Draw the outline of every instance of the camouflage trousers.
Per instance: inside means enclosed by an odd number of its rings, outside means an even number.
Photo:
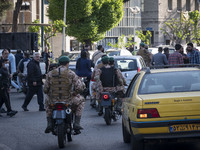
[[[65,100],[54,100],[50,99],[47,95],[45,99],[46,115],[48,117],[52,117],[53,108],[52,108],[51,104],[54,104],[56,102],[66,102],[72,105],[72,109],[73,113],[75,113],[76,116],[81,117],[82,115],[82,113],[84,109],[85,104],[85,100],[84,97],[79,94],[75,96],[73,96],[69,99]]]
[[[96,99],[100,99],[101,93],[104,92],[109,92],[113,93],[122,92],[124,95],[125,93],[125,87],[123,86],[118,86],[114,87],[108,87],[98,88],[102,90],[97,90],[96,93],[95,97],[96,95]]]

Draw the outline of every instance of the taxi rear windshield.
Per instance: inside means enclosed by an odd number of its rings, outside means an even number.
[[[166,93],[181,92],[200,91],[200,71],[184,71],[180,72],[172,72],[158,73],[146,74],[143,78],[139,88],[138,94],[147,94]]]

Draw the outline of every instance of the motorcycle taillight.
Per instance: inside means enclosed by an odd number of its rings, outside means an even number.
[[[63,110],[64,105],[62,104],[57,104],[56,107],[57,110]]]
[[[103,94],[103,99],[105,100],[109,99],[109,95],[105,94],[104,96]]]

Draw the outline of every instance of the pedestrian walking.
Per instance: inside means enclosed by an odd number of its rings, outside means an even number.
[[[13,80],[13,76],[16,72],[16,62],[15,57],[11,52],[10,48],[7,49],[9,53],[8,57],[10,64],[11,71],[10,69],[11,73],[10,71],[11,77],[11,84],[18,92],[20,89],[20,88],[18,84]]]
[[[163,48],[161,47],[158,48],[158,53],[154,55],[153,56],[151,61],[151,65],[154,66],[161,66],[169,64],[168,63],[167,58],[165,54],[162,54]]]
[[[102,45],[98,45],[98,51],[97,51],[93,54],[92,59],[93,63],[96,64],[96,61],[104,55],[105,55],[103,46]]]
[[[40,54],[37,52],[36,51],[33,55],[33,59],[28,63],[27,68],[27,75],[28,87],[28,91],[24,102],[22,106],[23,110],[26,111],[30,111],[27,108],[27,107],[34,95],[35,94],[37,94],[37,99],[39,106],[39,111],[45,111],[43,101],[43,89],[42,85],[43,85],[42,79],[42,75],[39,63],[40,63]]]
[[[42,57],[46,65],[46,75],[48,73],[49,65],[50,54],[48,50],[48,47],[45,47],[45,51],[43,52],[42,53]]]
[[[7,115],[11,117],[13,116],[18,112],[13,110],[12,111],[11,106],[9,94],[10,88],[10,75],[8,69],[9,63],[8,59],[3,59],[1,60],[0,77],[0,109],[4,103],[7,109]]]
[[[16,69],[21,59],[23,59],[23,54],[20,49],[18,49],[16,54],[15,55],[16,65]]]
[[[187,45],[187,49],[188,53],[187,56],[189,59],[189,63],[192,64],[200,64],[200,53],[198,51],[194,50],[193,44],[192,43],[188,43]]]
[[[175,45],[175,49],[176,51],[174,53],[169,55],[169,57],[168,61],[169,65],[184,64],[183,59],[183,57],[180,53],[180,52],[182,48],[183,47],[179,44],[177,44]]]

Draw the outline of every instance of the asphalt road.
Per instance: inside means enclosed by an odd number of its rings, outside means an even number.
[[[21,106],[24,100],[25,96],[21,94],[13,92],[11,94],[11,100],[12,108],[19,111],[17,115],[11,118],[6,116],[6,114],[1,114],[4,116],[0,118],[0,150],[58,150],[57,137],[51,134],[45,134],[44,130],[46,127],[46,117],[45,112],[39,112],[38,110],[39,108],[36,99],[35,95],[28,107],[28,109],[31,111],[27,112],[22,111]],[[81,123],[84,129],[80,135],[73,135],[73,141],[69,143],[67,142],[65,149],[70,150],[129,150],[131,145],[123,143],[121,125],[121,119],[109,126],[106,125],[103,118],[98,116],[96,111],[89,106],[89,100],[87,100],[82,119]],[[182,143],[180,144],[162,144],[146,145],[144,150],[175,150],[179,149],[184,150],[200,150],[200,144],[196,143]]]

